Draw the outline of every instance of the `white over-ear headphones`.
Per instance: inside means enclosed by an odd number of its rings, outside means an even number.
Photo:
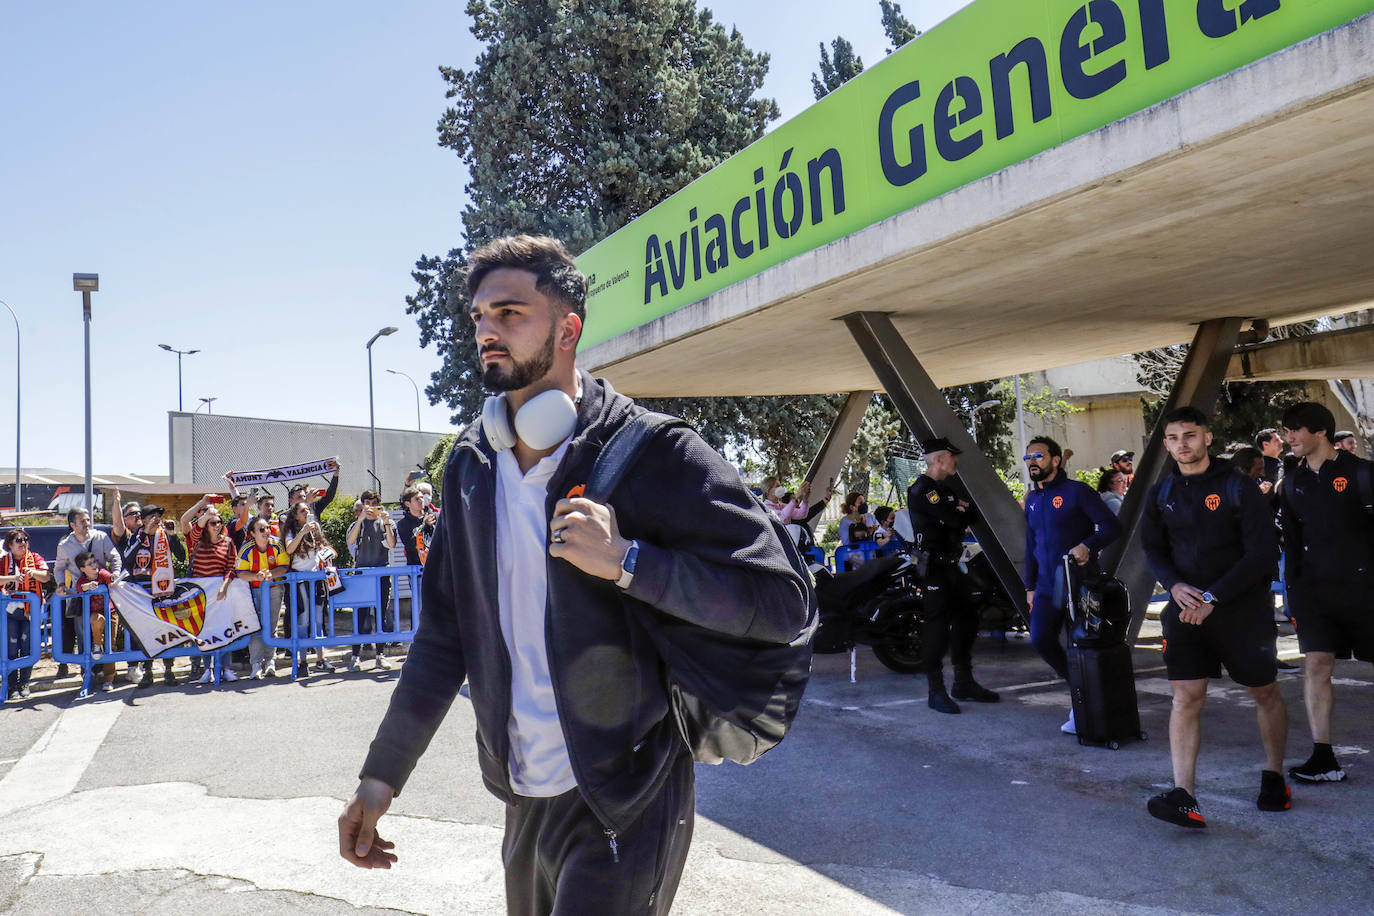
[[[555,447],[573,433],[577,420],[577,405],[560,389],[551,389],[537,395],[526,402],[516,413],[513,426],[508,417],[506,397],[504,393],[488,397],[484,403],[482,418],[483,431],[493,448],[498,451],[512,448],[518,439],[533,449],[541,451]]]

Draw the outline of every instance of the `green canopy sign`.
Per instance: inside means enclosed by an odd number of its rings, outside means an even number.
[[[585,253],[577,261],[590,280],[584,347],[600,343],[793,257],[845,236],[1371,11],[1372,0],[978,0],[720,165]]]

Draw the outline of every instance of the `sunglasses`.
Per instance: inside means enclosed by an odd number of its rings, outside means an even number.
[[[222,520],[219,520],[210,520],[207,524],[213,527],[222,527],[224,523]]]
[[[25,536],[21,536],[13,539],[13,542],[16,543],[22,542],[27,543],[29,540],[29,538]]]
[[[1022,456],[1022,461],[1040,460],[1045,457],[1045,453],[1041,452],[1035,452],[1031,453],[1028,453]]]
[[[125,518],[134,518],[139,517],[140,513],[137,511],[125,512],[123,516]]]

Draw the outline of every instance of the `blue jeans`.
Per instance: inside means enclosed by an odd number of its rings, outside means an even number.
[[[7,658],[14,659],[27,655],[30,651],[31,639],[31,620],[20,611],[11,611],[6,613],[7,623],[7,640],[6,644]],[[7,687],[9,691],[17,690],[29,683],[32,667],[23,667],[10,672]]]

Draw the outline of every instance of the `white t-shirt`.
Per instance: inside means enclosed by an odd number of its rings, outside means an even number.
[[[568,440],[522,475],[512,449],[497,452],[496,497],[496,534],[500,623],[512,666],[512,708],[508,729],[511,745],[508,764],[513,791],[526,797],[553,797],[576,786],[559,718],[549,669],[546,639],[548,520],[545,507],[548,483],[566,452]]]

